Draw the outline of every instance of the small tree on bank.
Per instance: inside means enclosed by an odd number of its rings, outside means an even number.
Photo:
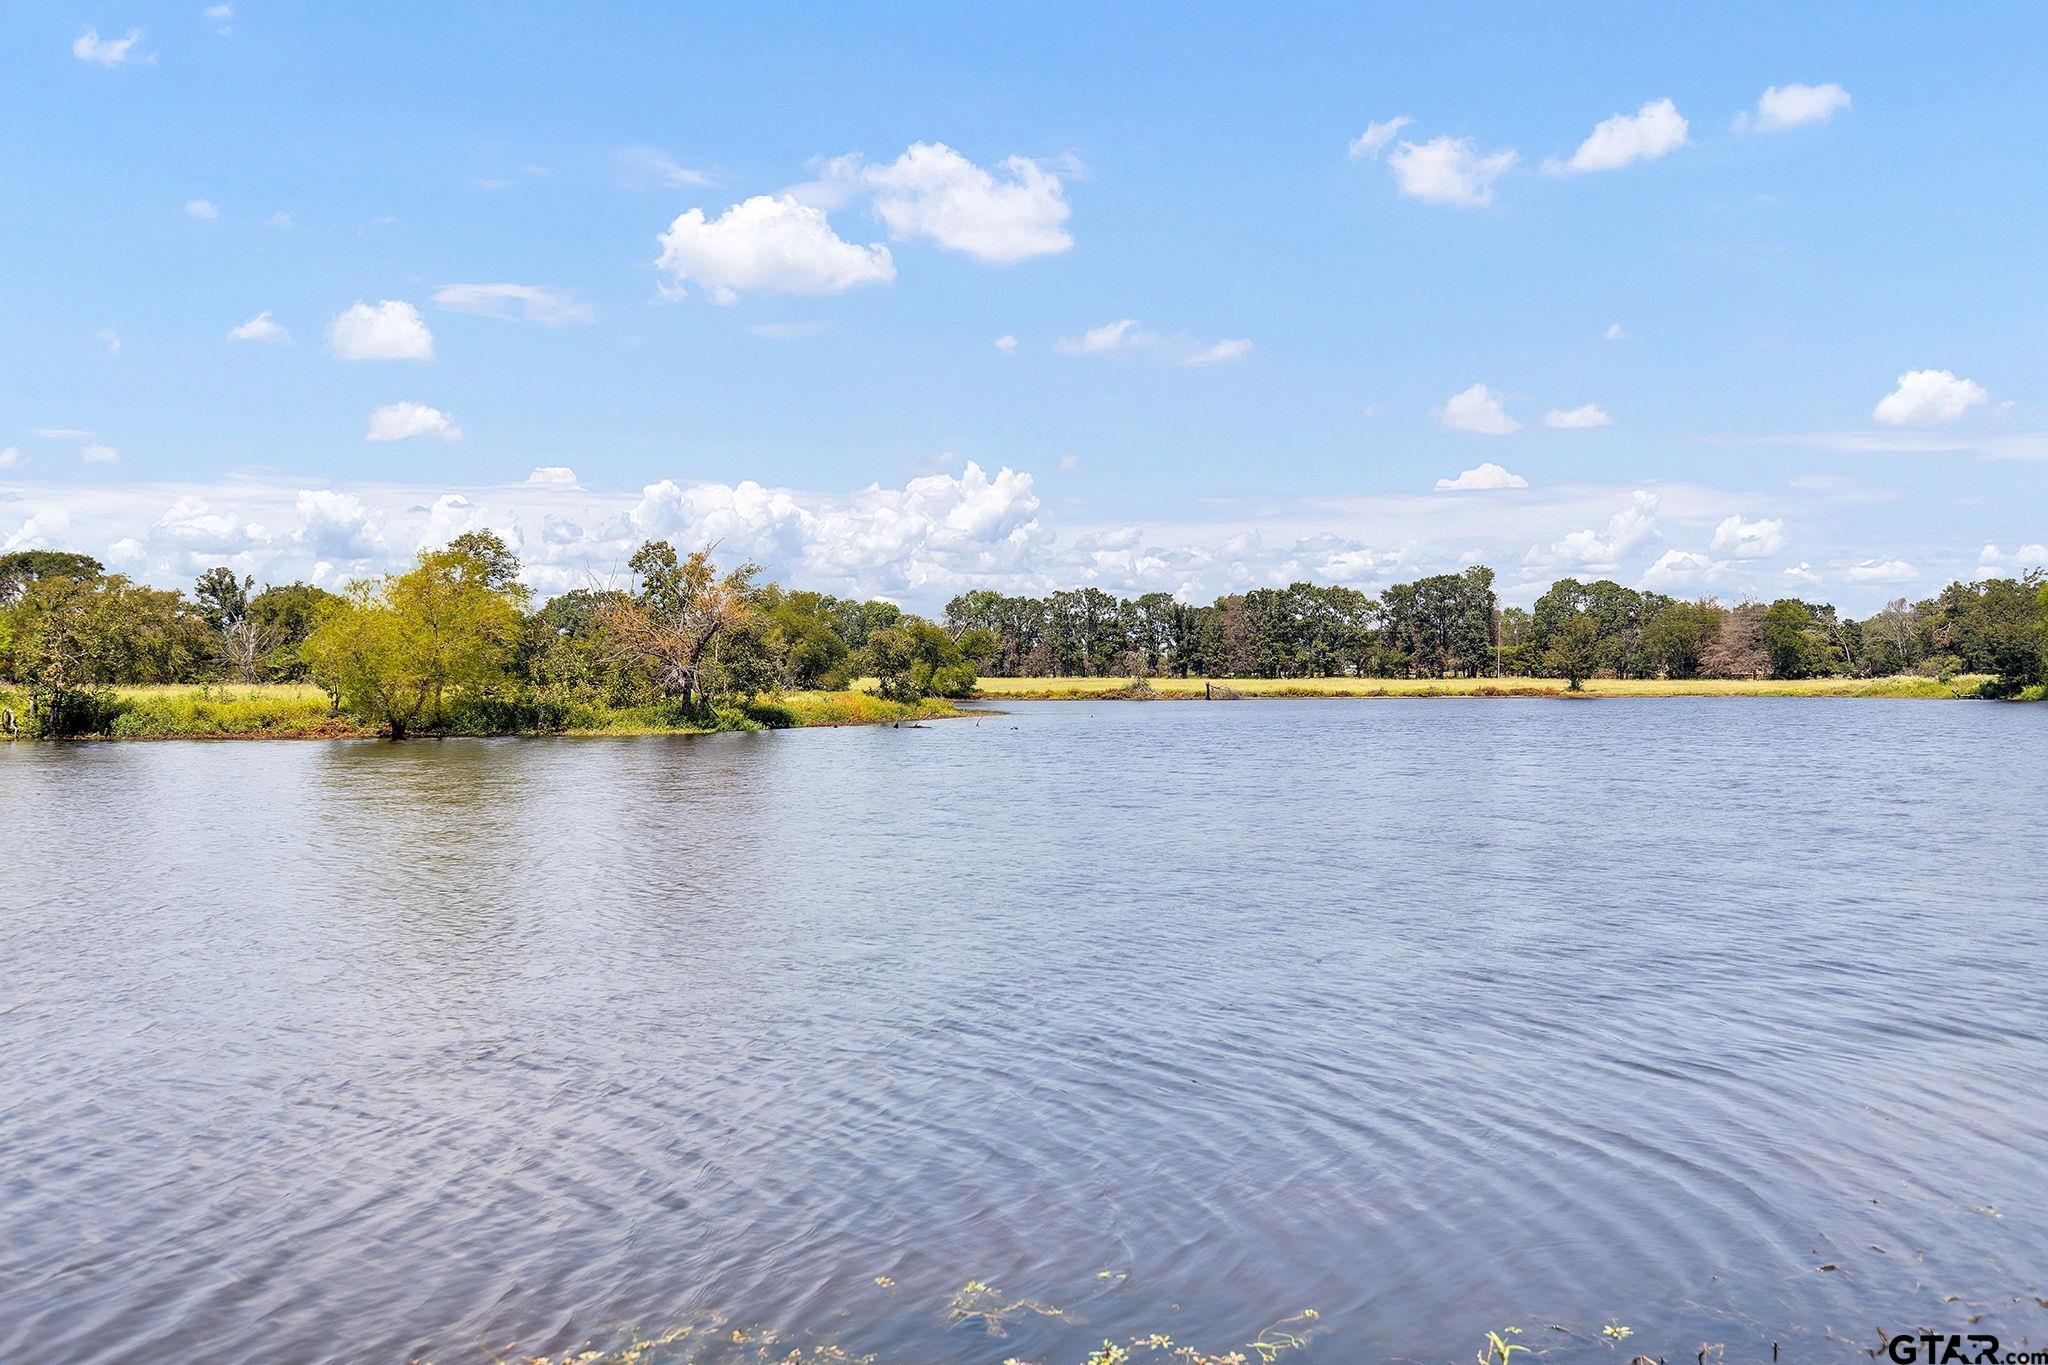
[[[403,739],[414,729],[443,722],[452,695],[478,696],[506,678],[519,642],[526,592],[508,573],[503,559],[511,554],[494,533],[480,532],[488,544],[420,553],[416,566],[405,574],[353,582],[340,604],[310,636],[302,651],[314,678],[336,695],[344,710],[387,727],[393,739]]]
[[[752,580],[759,568],[749,562],[721,577],[707,548],[680,559],[668,541],[645,542],[628,563],[639,582],[639,590],[629,597],[610,598],[599,610],[614,659],[648,668],[661,692],[678,700],[685,715],[707,710],[714,687],[708,685],[716,642],[724,635],[738,635],[751,621]]]
[[[264,662],[282,640],[276,628],[251,613],[250,589],[254,587],[253,575],[240,578],[223,565],[200,575],[193,591],[201,616],[214,636],[221,665],[226,672],[251,685],[257,682]]]
[[[975,669],[955,639],[939,626],[914,618],[872,633],[864,650],[882,696],[892,701],[914,702],[930,696],[963,697],[973,694],[978,681]]]
[[[1592,676],[1599,664],[1600,640],[1597,625],[1589,613],[1580,611],[1573,613],[1554,631],[1544,657],[1546,666],[1551,673],[1566,679],[1570,692],[1582,691],[1585,680]]]

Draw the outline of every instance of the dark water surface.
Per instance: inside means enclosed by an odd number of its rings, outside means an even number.
[[[1307,1307],[1319,1312],[1304,1360],[1471,1360],[1485,1329],[1516,1323],[1555,1359],[1672,1358],[1724,1341],[1731,1359],[1835,1359],[1917,1327],[2048,1336],[2048,707],[1864,701],[1678,700],[1018,704],[978,722],[690,739],[10,746],[0,758],[0,1360],[454,1360],[565,1349],[717,1309],[806,1345],[828,1337],[891,1362],[1078,1362],[1102,1337],[1157,1331],[1220,1351]],[[1068,1321],[1026,1314],[1001,1339],[945,1319],[946,1298],[971,1279],[1066,1309]]]

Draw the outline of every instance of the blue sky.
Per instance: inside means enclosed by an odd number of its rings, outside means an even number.
[[[710,542],[803,584],[935,606],[960,587],[1164,589],[1196,597],[1303,576],[1370,587],[1483,559],[1516,601],[1565,572],[1730,598],[1800,593],[1859,608],[2047,557],[2048,375],[2039,7],[1151,7],[675,6],[123,4],[12,6],[0,22],[0,545],[63,544],[165,584],[225,561],[266,579],[338,581],[404,561],[421,543],[482,523],[514,537],[544,591],[613,578],[641,535]]]

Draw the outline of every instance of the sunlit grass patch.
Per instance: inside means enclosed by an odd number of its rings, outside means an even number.
[[[422,728],[421,734],[549,733],[626,736],[909,722],[961,714],[948,702],[937,698],[915,703],[894,703],[872,693],[803,691],[762,697],[717,708],[710,716],[686,714],[670,703],[617,707],[580,701],[549,718],[525,713],[534,709],[490,711],[494,703],[454,700],[444,729]],[[196,684],[109,688],[94,734],[125,739],[332,737],[362,737],[377,734],[377,728],[333,711],[328,693],[312,684]],[[0,706],[14,711],[18,726],[26,727],[30,700],[22,688],[0,688]]]
[[[109,735],[118,738],[212,738],[346,735],[368,733],[356,721],[332,715],[329,697],[316,686],[278,685],[143,687],[116,689]]]
[[[1570,692],[1565,679],[1514,677],[1447,678],[1443,679],[1350,677],[1279,679],[1252,678],[1098,677],[980,678],[979,695],[1002,699],[1111,699],[1137,695],[1173,699],[1202,699],[1213,685],[1248,698],[1531,697],[1565,696]],[[1741,679],[1588,679],[1578,695],[1587,697],[1760,696],[1943,698],[1975,696],[1985,679],[1975,675],[1947,680],[1905,676],[1889,678]]]

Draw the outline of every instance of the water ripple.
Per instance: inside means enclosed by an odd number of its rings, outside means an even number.
[[[634,741],[12,747],[0,751],[0,794],[19,850],[0,870],[0,1359],[454,1360],[561,1350],[708,1312],[900,1361],[1077,1360],[1105,1335],[1160,1330],[1221,1350],[1314,1305],[1313,1359],[1467,1359],[1487,1327],[1559,1324],[1550,1357],[1608,1359],[1599,1327],[1619,1317],[1655,1355],[1726,1341],[1731,1358],[1983,1315],[1976,1330],[2035,1333],[2048,1251],[2048,1019],[2039,857],[2048,821],[2029,784],[1989,776],[2042,770],[2048,735],[2040,707],[1681,700],[1630,705],[1261,703],[1241,706],[1016,705],[1002,724]],[[1060,1319],[1021,1313],[1000,1339],[946,1323],[946,1297],[971,1278],[1062,1307]]]

